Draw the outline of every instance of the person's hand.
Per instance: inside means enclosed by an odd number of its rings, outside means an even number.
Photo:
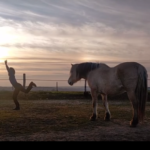
[[[5,64],[7,64],[7,60],[5,60]]]

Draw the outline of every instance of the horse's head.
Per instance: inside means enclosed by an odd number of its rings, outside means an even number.
[[[68,84],[71,85],[72,85],[79,80],[80,80],[79,76],[78,76],[76,71],[78,64],[71,64],[70,75],[69,79],[68,80]]]

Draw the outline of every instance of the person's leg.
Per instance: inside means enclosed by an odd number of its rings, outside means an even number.
[[[32,82],[30,82],[30,83],[27,89],[25,89],[19,82],[15,87],[15,89],[13,93],[13,99],[16,106],[17,107],[13,110],[19,110],[20,109],[20,105],[17,99],[17,97],[20,91],[25,92],[23,93],[28,93],[32,88],[34,85],[36,88],[36,84]]]
[[[29,87],[28,85],[27,89],[21,88],[21,91],[27,93],[31,92],[29,91],[34,87],[32,86],[36,87],[36,84],[34,82],[30,82]]]
[[[19,101],[18,103],[17,97],[19,93],[20,90],[17,88],[16,87],[13,93],[13,100],[16,106],[14,109],[15,110],[19,110],[20,108]]]

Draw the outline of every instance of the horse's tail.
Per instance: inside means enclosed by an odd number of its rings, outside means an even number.
[[[147,83],[148,74],[147,76],[147,71],[143,66],[139,66],[138,69],[138,78],[137,85],[135,91],[136,96],[137,100],[138,108],[138,119],[143,121],[144,119],[145,114],[145,110],[147,98],[148,91],[147,93],[148,90]]]

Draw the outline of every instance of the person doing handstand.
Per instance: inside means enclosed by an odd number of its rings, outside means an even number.
[[[36,87],[36,84],[34,82],[30,82],[29,86],[28,86],[26,90],[20,83],[18,83],[15,77],[15,69],[11,67],[8,67],[7,60],[5,60],[5,65],[8,72],[9,78],[9,80],[12,85],[15,89],[13,93],[13,97],[12,97],[16,107],[15,106],[14,110],[20,110],[20,105],[17,99],[17,97],[20,91],[26,93],[27,93],[34,87],[32,86]]]

